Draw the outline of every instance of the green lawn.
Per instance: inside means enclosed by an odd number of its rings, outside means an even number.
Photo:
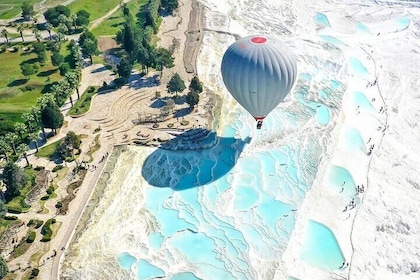
[[[21,211],[23,212],[27,211],[30,207],[30,205],[27,205],[24,201],[26,197],[26,194],[33,188],[32,183],[35,179],[36,175],[36,171],[33,169],[25,168],[25,173],[28,177],[28,182],[25,187],[23,187],[20,191],[20,195],[7,202],[6,205],[9,212],[17,212]]]
[[[50,59],[51,53],[47,50],[47,60],[45,66],[41,67],[38,73],[31,76],[29,80],[21,73],[20,64],[24,62],[34,62],[36,58],[36,54],[27,51],[23,51],[23,46],[28,46],[29,42],[24,44],[19,43],[19,50],[16,52],[7,51],[0,54],[0,73],[5,73],[0,76],[0,126],[3,127],[4,122],[12,122],[21,121],[21,117],[22,113],[27,112],[31,106],[35,105],[38,98],[48,90],[48,85],[54,82],[62,79],[56,67],[52,65]],[[69,43],[65,42],[62,46],[62,54],[66,56],[71,54],[67,47]],[[32,90],[23,91],[27,87],[32,87]]]
[[[73,15],[73,13],[75,13],[80,10],[85,10],[90,13],[90,18],[89,18],[91,22],[103,16],[108,12],[121,3],[121,0],[108,0],[104,1],[96,0],[75,0],[75,1],[68,5]]]
[[[99,87],[89,86],[81,96],[80,99],[75,102],[73,107],[69,110],[68,114],[71,116],[76,116],[81,115],[89,111],[91,105],[91,101],[92,97],[96,94]]]
[[[124,22],[124,17],[121,9],[118,9],[117,11],[95,28],[90,31],[96,36],[115,36],[117,32],[121,29]],[[128,3],[127,5],[133,18],[136,19],[138,13],[140,8],[148,2],[147,0],[135,0]]]
[[[39,149],[39,151],[34,154],[38,157],[40,157],[51,158],[54,154],[57,148],[61,143],[61,140],[59,140],[57,141],[52,143]]]
[[[15,18],[15,17],[20,15],[21,11],[21,6],[23,2],[29,2],[32,4],[36,4],[42,1],[43,0],[1,0],[0,3],[0,19],[10,19]]]

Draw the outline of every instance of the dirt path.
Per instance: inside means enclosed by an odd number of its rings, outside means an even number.
[[[103,16],[95,20],[90,23],[89,30],[91,30],[98,26],[101,23],[108,18],[120,8],[123,3],[128,3],[132,0],[123,0],[120,4],[115,7],[106,14]]]

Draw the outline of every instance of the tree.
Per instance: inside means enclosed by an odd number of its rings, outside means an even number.
[[[64,139],[61,143],[57,150],[57,153],[62,157],[60,158],[65,159],[67,157],[73,157],[74,155],[73,151],[80,148],[80,144],[81,142],[79,138],[73,131],[69,131]]]
[[[73,131],[69,131],[66,135],[65,140],[64,138],[64,143],[68,144],[66,145],[70,145],[75,149],[79,149],[80,147],[81,141],[77,135]]]
[[[186,101],[189,105],[191,109],[196,105],[197,105],[199,101],[199,97],[198,93],[194,91],[190,91],[187,95],[186,97]]]
[[[41,42],[40,41],[42,37],[39,31],[35,26],[33,29],[32,27],[32,32],[34,35],[37,41],[37,42]]]
[[[22,24],[21,24],[17,26],[17,30],[20,34],[22,41],[24,41],[23,32],[25,29],[24,25]]]
[[[127,56],[123,56],[118,66],[118,75],[119,73],[120,77],[123,77],[124,81],[127,82],[131,74],[132,69],[132,65],[130,62],[130,61]]]
[[[4,194],[6,201],[8,201],[13,198],[19,195],[20,193],[19,189],[22,185],[26,184],[26,177],[22,171],[14,162],[10,161],[5,165],[2,177],[7,189],[4,193]]]
[[[63,16],[69,17],[71,13],[70,9],[68,7],[60,5],[58,5],[58,6],[50,8],[45,12],[44,11],[44,16],[48,23],[49,22],[52,26],[56,27],[58,26],[60,22],[59,19],[60,15],[65,15]]]
[[[141,32],[131,18],[126,18],[126,22],[124,22],[124,24],[123,29],[118,32],[116,38],[117,42],[121,44],[122,46],[131,57],[132,54],[136,49],[139,44],[137,42],[141,42],[141,38],[142,36]]]
[[[17,134],[13,132],[9,132],[5,135],[5,139],[8,144],[12,147],[14,154],[17,154],[16,146],[19,140],[19,138]]]
[[[98,53],[97,42],[90,39],[87,39],[85,42],[83,48],[82,46],[82,51],[87,55],[88,55],[91,61],[91,63],[93,63],[93,59],[92,56],[97,54]]]
[[[69,19],[73,27],[73,32],[75,33],[77,29],[77,15],[73,14],[69,17],[71,18]]]
[[[24,119],[24,123],[28,132],[32,132],[34,129],[35,126],[36,128],[35,121],[33,115],[29,112],[22,114],[22,118]]]
[[[47,95],[44,95],[40,98],[37,99],[37,103],[36,106],[32,106],[30,110],[30,114],[33,116],[35,127],[40,127],[42,131],[43,135],[44,141],[46,141],[46,133],[45,129],[42,125],[41,118],[40,120],[41,109],[43,105],[43,103],[47,96],[48,99],[49,94],[45,94]]]
[[[77,17],[84,17],[89,19],[90,17],[90,13],[85,10],[80,10],[76,13]]]
[[[59,69],[60,75],[63,76],[71,70],[70,65],[67,63],[62,63],[61,65],[60,63]]]
[[[152,53],[153,51],[151,47],[145,46],[142,45],[141,47],[140,45],[136,51],[137,60],[142,66],[144,70],[145,67],[146,73],[148,72],[148,68],[152,66],[153,62],[153,55]]]
[[[29,133],[29,135],[28,136],[30,141],[34,142],[36,148],[36,152],[38,152],[39,148],[38,146],[39,132],[37,131],[36,131]]]
[[[6,159],[6,161],[9,161],[9,155],[12,150],[10,144],[4,139],[0,139],[0,153],[4,155]]]
[[[26,161],[28,167],[29,165],[29,161],[27,155],[28,147],[25,143],[21,143],[17,148],[18,153],[24,156],[24,157]]]
[[[30,79],[30,76],[37,73],[39,71],[39,67],[37,63],[31,63],[33,64],[28,63],[24,63],[20,65],[21,70],[22,74]]]
[[[60,23],[57,28],[58,33],[60,33],[64,35],[64,34],[68,34],[69,30],[69,29],[65,23]],[[61,41],[60,38],[59,40]]]
[[[57,129],[61,127],[63,125],[64,117],[59,108],[54,102],[52,102],[42,109],[41,114],[41,120],[44,127],[52,129],[55,135]]]
[[[68,97],[70,94],[72,90],[69,83],[67,79],[64,79],[57,82],[54,82],[50,89],[51,93],[54,98],[54,102],[59,106],[63,105],[65,101]],[[47,102],[48,106],[49,102]]]
[[[51,56],[51,61],[54,66],[58,66],[64,61],[64,57],[58,52],[53,52]]]
[[[23,2],[21,6],[22,12],[22,17],[27,21],[31,19],[35,14],[34,7],[30,2]]]
[[[82,33],[82,34],[79,38],[79,45],[81,46],[82,52],[90,57],[91,63],[93,63],[93,61],[92,56],[97,54],[98,53],[97,40],[95,36],[89,31],[86,31]]]
[[[24,137],[23,137],[27,132],[26,125],[22,123],[18,122],[14,124],[15,132],[19,135],[20,141],[22,141],[23,143]]]
[[[191,81],[189,86],[189,90],[192,91],[196,91],[194,92],[201,93],[203,91],[203,87],[202,84],[197,76],[194,76]]]
[[[72,89],[76,89],[77,95],[79,100],[80,98],[79,89],[80,79],[80,75],[78,71],[71,71],[67,73],[66,74],[65,76],[69,84]]]
[[[7,274],[9,272],[6,261],[0,256],[0,279],[3,279]]]
[[[162,0],[161,3],[161,8],[170,14],[172,14],[175,9],[179,7],[179,5],[178,0]]]
[[[33,51],[36,55],[37,53],[38,58],[37,58],[40,63],[43,64],[45,63],[47,54],[46,53],[46,48],[44,44],[40,42],[37,42],[32,44],[33,48]]]
[[[87,11],[83,10],[79,10],[76,14],[76,25],[79,26],[87,27],[89,23],[89,19],[90,15]]]
[[[6,29],[2,29],[1,34],[3,34],[1,35],[5,37],[7,45],[9,42],[8,35],[8,31]]]
[[[162,75],[163,68],[172,68],[174,65],[174,58],[172,55],[172,53],[168,50],[164,48],[156,48],[154,51],[154,57],[156,68],[156,69],[161,71],[161,77]]]
[[[53,28],[52,24],[48,23],[46,23],[45,26],[46,29],[49,34],[49,39],[51,42],[52,38],[51,31]]]
[[[167,87],[168,92],[173,93],[177,94],[176,95],[177,97],[178,92],[182,92],[186,87],[184,82],[181,78],[178,73],[175,73],[168,82]]]
[[[0,199],[0,219],[3,219],[7,213],[7,208],[2,199]],[[0,268],[0,279],[3,279],[1,275],[2,275],[1,271],[1,267]],[[0,263],[0,267],[1,265]],[[0,261],[1,262],[1,259]]]

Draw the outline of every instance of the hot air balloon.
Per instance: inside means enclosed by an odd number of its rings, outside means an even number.
[[[233,43],[226,51],[223,57],[221,65],[221,72],[225,86],[237,102],[249,112],[254,117],[257,122],[257,129],[261,128],[264,119],[286,96],[290,91],[296,79],[297,73],[297,65],[295,56],[289,48],[277,38],[266,36],[248,36],[240,39]]]

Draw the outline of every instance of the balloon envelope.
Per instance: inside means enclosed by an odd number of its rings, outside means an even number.
[[[221,69],[222,76],[226,87],[239,104],[243,106],[255,119],[260,120],[266,117],[286,96],[290,91],[296,79],[297,73],[296,59],[293,53],[286,45],[276,38],[267,36],[248,36],[238,40],[229,47],[225,53],[222,60]]]

